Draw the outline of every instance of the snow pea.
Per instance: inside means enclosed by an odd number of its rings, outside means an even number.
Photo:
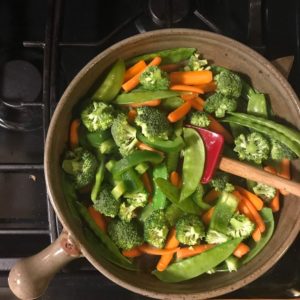
[[[175,48],[173,49],[169,49],[141,55],[126,60],[126,66],[130,66],[141,60],[149,61],[158,56],[162,58],[162,63],[165,64],[177,63],[184,60],[186,60],[197,50],[194,48]]]
[[[100,165],[98,169],[95,177],[95,181],[91,192],[91,199],[94,203],[95,202],[100,191],[100,189],[102,182],[104,178],[105,164],[105,160],[104,156],[101,160]]]
[[[251,259],[252,259],[262,250],[272,237],[274,229],[274,220],[272,210],[269,208],[263,208],[260,213],[266,225],[266,231],[263,233],[261,238],[259,242],[250,241],[249,244],[251,250],[241,259],[241,263],[244,264],[248,263]]]
[[[201,210],[205,211],[211,208],[211,205],[210,205],[203,201],[204,189],[203,185],[200,183],[197,188],[195,192],[192,194],[191,199],[198,205]]]
[[[238,245],[243,239],[234,239],[224,243],[216,246],[198,255],[185,259],[179,261],[172,264],[166,269],[162,273],[156,270],[152,272],[157,278],[164,282],[175,283],[180,282],[194,278],[212,269],[221,263],[225,260],[231,255]]]
[[[165,215],[168,222],[170,226],[175,226],[176,223],[179,218],[185,214],[184,212],[175,205],[172,203],[166,208]]]
[[[111,101],[116,97],[120,90],[124,79],[125,69],[125,64],[123,60],[122,59],[118,59],[109,72],[100,86],[92,96],[92,100],[98,101],[109,102]]]
[[[117,104],[122,105],[127,105],[132,104],[143,103],[143,102],[155,99],[163,99],[175,96],[177,96],[179,93],[175,91],[167,90],[158,90],[156,91],[133,91],[129,93],[123,93],[117,96],[114,102]]]
[[[180,97],[177,96],[173,97],[167,98],[163,101],[162,101],[161,105],[164,109],[168,111],[172,111],[176,109],[184,103],[184,100]]]
[[[153,196],[152,203],[154,209],[163,209],[167,206],[168,202],[165,195],[155,181],[156,178],[160,178],[167,179],[168,177],[168,173],[167,168],[165,163],[162,163],[162,164],[155,166],[153,170],[154,188],[154,192]]]
[[[182,201],[190,196],[196,189],[199,183],[203,173],[205,161],[205,148],[202,139],[198,133],[194,129],[190,128],[183,128],[183,133],[185,144],[184,153],[184,157],[182,171],[182,187],[180,197],[180,201]]]
[[[158,150],[169,153],[170,152],[174,152],[174,151],[178,152],[183,148],[184,144],[183,140],[181,137],[177,137],[173,140],[164,140],[160,139],[150,140],[141,133],[138,133],[137,136],[138,140]]]

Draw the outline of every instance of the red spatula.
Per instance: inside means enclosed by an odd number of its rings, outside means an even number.
[[[188,127],[194,128],[198,132],[202,138],[205,145],[206,153],[206,159],[205,163],[204,172],[201,181],[203,183],[208,183],[212,179],[215,169],[218,168],[223,171],[228,173],[248,179],[265,184],[269,185],[281,190],[285,190],[290,193],[295,195],[300,196],[300,184],[269,173],[261,169],[254,167],[242,162],[222,156],[222,152],[223,148],[224,140],[223,136],[219,134],[200,127],[189,125]]]

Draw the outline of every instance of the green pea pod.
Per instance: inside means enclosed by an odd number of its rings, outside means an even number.
[[[162,99],[167,98],[178,95],[179,93],[174,91],[168,90],[158,90],[156,91],[139,91],[127,93],[123,93],[118,96],[115,101],[115,103],[121,105],[125,105],[143,103],[143,102],[152,100],[157,99]]]
[[[185,213],[174,204],[173,203],[167,207],[165,212],[165,216],[168,222],[171,227],[175,225],[178,219],[185,214]]]
[[[161,191],[160,187],[156,184],[155,180],[156,178],[160,178],[167,179],[168,177],[168,172],[165,163],[161,163],[163,164],[158,165],[153,168],[154,190],[153,198],[152,200],[152,204],[154,209],[165,209],[167,205],[168,201],[167,203],[166,195]]]
[[[100,189],[102,182],[104,178],[105,165],[105,161],[104,156],[101,161],[100,165],[98,169],[95,177],[95,181],[92,190],[91,195],[91,199],[94,203],[95,202],[97,198],[100,191]]]
[[[173,140],[164,140],[160,139],[150,140],[141,133],[138,133],[137,136],[138,140],[158,150],[169,153],[170,152],[178,152],[183,148],[184,144],[183,140],[181,137],[177,137]]]
[[[142,150],[137,150],[120,160],[116,162],[112,170],[113,176],[117,177],[127,170],[143,162],[150,162],[156,164],[162,162],[163,158],[164,157],[160,154],[152,151]]]
[[[166,269],[164,271],[160,272],[156,270],[152,272],[157,278],[164,282],[175,283],[180,282],[194,278],[212,269],[221,263],[229,257],[233,252],[242,239],[234,239],[227,242],[218,245],[198,255],[185,259],[179,261],[172,264]]]
[[[88,226],[92,231],[100,240],[111,253],[115,256],[117,260],[122,262],[130,267],[131,263],[130,261],[121,254],[118,248],[110,238],[107,234],[100,230],[98,226],[92,218],[91,218],[87,209],[84,205],[79,202],[75,202],[76,206],[79,213]]]
[[[272,237],[274,229],[274,220],[272,210],[269,208],[263,208],[260,213],[266,225],[266,231],[263,233],[261,238],[259,242],[255,242],[251,240],[249,244],[251,250],[241,259],[241,263],[244,264],[248,263],[251,259],[252,259],[262,250]]]
[[[201,210],[190,198],[186,198],[186,199],[180,202],[179,203],[180,190],[176,187],[171,184],[168,180],[162,178],[158,178],[154,180],[161,190],[166,196],[168,200],[169,200],[180,209],[185,212],[187,213],[198,214],[202,211]]]
[[[185,143],[184,156],[182,171],[182,188],[180,196],[180,201],[182,201],[190,196],[196,189],[201,179],[204,170],[205,158],[205,149],[204,144],[200,136],[194,129],[190,128],[183,128],[183,134]]]
[[[285,126],[269,120],[255,116],[239,113],[230,113],[231,115],[224,118],[221,122],[226,122],[238,124],[249,128],[255,130],[268,136],[279,141],[284,144],[298,156],[300,156],[300,133],[292,129]]]
[[[172,111],[176,109],[184,103],[184,100],[180,97],[176,96],[174,97],[166,98],[163,102],[162,100],[161,107],[168,111]]]
[[[172,49],[169,49],[141,55],[126,60],[126,66],[130,66],[141,60],[149,61],[158,56],[162,58],[162,63],[164,64],[177,63],[181,61],[186,60],[194,53],[196,52],[196,48],[176,48]]]
[[[125,69],[125,64],[123,60],[119,59],[113,66],[100,86],[93,95],[92,99],[96,101],[110,102],[111,101],[116,97],[120,90],[124,79]]]
[[[86,133],[86,138],[88,142],[92,147],[99,148],[104,141],[110,138],[111,138],[111,134],[110,130],[105,130],[107,131],[102,131],[90,132]]]
[[[203,201],[204,191],[203,185],[200,183],[197,188],[195,192],[193,193],[191,197],[193,201],[197,204],[202,211],[206,211],[211,208],[211,205]]]

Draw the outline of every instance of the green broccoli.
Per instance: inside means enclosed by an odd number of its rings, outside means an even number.
[[[234,151],[238,153],[239,158],[242,160],[246,160],[255,162],[257,164],[261,164],[263,160],[264,160],[268,159],[270,151],[270,148],[268,140],[261,134],[256,132],[253,132],[247,135],[241,134],[234,140],[235,145],[234,150]]]
[[[266,202],[268,203],[275,197],[276,193],[276,189],[273,187],[269,186],[265,184],[260,183],[256,183],[258,184],[253,187],[253,192],[261,198]]]
[[[228,257],[225,261],[225,262],[228,272],[238,271],[236,270],[239,268],[240,264],[240,260],[236,257],[233,255],[232,255]]]
[[[142,231],[137,221],[125,222],[118,219],[113,219],[108,225],[108,233],[113,242],[120,248],[124,250],[126,250],[139,246],[144,242],[142,234]]]
[[[72,181],[76,189],[80,189],[92,183],[95,177],[98,165],[98,162],[95,156],[90,152],[86,150],[81,147],[78,147],[71,151],[66,152],[62,165],[63,170],[70,175]]]
[[[235,189],[233,185],[229,182],[230,178],[229,174],[222,172],[217,172],[214,176],[210,183],[210,184],[216,191],[220,191],[221,192],[223,191],[227,192],[231,192]]]
[[[110,128],[113,123],[115,115],[114,109],[112,105],[108,105],[102,102],[97,102],[95,101],[91,103],[82,111],[81,115],[81,119],[86,128],[91,132],[94,132],[98,130],[102,130],[103,131],[109,128]]]
[[[242,88],[243,87],[241,78],[236,74],[228,70],[223,70],[213,78],[215,79],[217,86],[217,92],[222,94],[225,96],[229,97],[238,98],[241,96]]]
[[[138,207],[145,207],[148,202],[148,193],[144,190],[133,193],[128,193],[124,194],[124,196],[129,204],[137,208]]]
[[[196,53],[191,56],[190,57],[187,64],[184,68],[185,71],[198,71],[206,69],[208,69],[208,61],[205,59],[201,59],[200,54]]]
[[[245,215],[237,213],[230,220],[227,235],[233,238],[248,238],[254,229],[254,223],[251,222]]]
[[[200,127],[208,127],[210,124],[210,120],[205,112],[197,111],[196,112],[192,112],[189,116],[189,123],[192,125]]]
[[[111,187],[107,185],[103,185],[102,187],[101,185],[101,190],[96,200],[95,199],[94,208],[98,211],[99,211],[106,216],[114,218],[118,213],[119,211],[120,205],[120,201],[114,198],[111,192]]]
[[[285,145],[278,141],[273,139],[271,139],[271,158],[275,160],[279,160],[286,159],[292,160],[297,158],[297,155],[293,152]]]
[[[205,239],[208,244],[219,244],[224,243],[229,240],[229,237],[226,235],[215,230],[209,229],[206,235]]]
[[[154,246],[158,248],[163,248],[169,231],[168,224],[163,210],[156,210],[145,220],[144,225],[144,237],[145,241]]]
[[[207,98],[205,103],[204,110],[209,113],[214,113],[217,118],[221,118],[224,117],[226,112],[234,112],[237,108],[237,100],[231,97],[223,95],[219,93],[214,93]]]
[[[121,203],[118,215],[121,220],[125,222],[130,222],[136,215],[135,211],[136,207],[132,205],[127,203],[128,202],[125,202]]]
[[[146,68],[144,72],[140,75],[139,79],[141,84],[144,89],[149,90],[168,90],[170,83],[166,72],[162,71],[159,67],[155,66],[151,66]]]
[[[170,125],[164,113],[157,108],[144,106],[137,108],[137,116],[135,120],[136,124],[141,127],[143,135],[151,140],[156,139],[163,139],[167,141],[170,130]]]
[[[128,124],[126,115],[124,113],[120,113],[114,121],[111,128],[111,132],[114,140],[116,144],[119,148],[119,152],[120,152],[122,156],[126,156],[133,152],[135,149],[138,142],[137,138],[136,137],[136,129]]]
[[[192,246],[198,244],[203,237],[205,237],[205,231],[204,226],[202,222],[198,216],[191,214],[186,214],[178,219],[176,223],[176,236],[179,242],[186,245]]]
[[[108,154],[113,152],[116,146],[116,145],[113,139],[111,138],[110,138],[106,140],[100,144],[99,149],[100,153],[103,154]]]

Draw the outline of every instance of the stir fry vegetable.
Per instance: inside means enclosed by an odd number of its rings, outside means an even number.
[[[280,211],[280,193],[287,193],[261,183],[248,181],[217,171],[210,182],[202,181],[207,166],[207,162],[211,155],[200,133],[202,128],[221,134],[226,142],[226,149],[234,156],[287,179],[291,178],[290,161],[300,156],[300,132],[277,122],[268,113],[270,109],[265,95],[256,90],[237,73],[223,67],[212,65],[193,48],[177,48],[136,56],[125,61],[119,58],[112,66],[97,88],[89,93],[90,99],[79,104],[80,118],[71,120],[68,147],[62,158],[62,183],[67,203],[74,219],[82,224],[88,241],[109,261],[129,270],[139,269],[140,265],[136,261],[143,255],[160,258],[153,261],[153,275],[165,282],[179,282],[191,279],[205,273],[211,274],[221,271],[234,272],[254,258],[271,239],[275,226],[273,214]]]

